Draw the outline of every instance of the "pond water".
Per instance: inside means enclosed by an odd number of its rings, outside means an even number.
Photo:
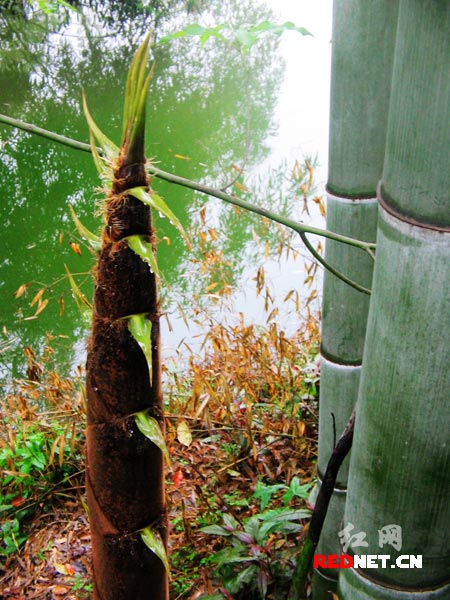
[[[296,160],[301,164],[305,155],[319,156],[315,177],[319,195],[325,179],[331,18],[331,0],[321,3],[281,0],[255,2],[251,0],[146,2],[107,0],[88,0],[76,11],[61,10],[51,15],[29,8],[28,2],[11,2],[12,9],[0,8],[0,112],[82,141],[89,139],[81,104],[82,89],[97,123],[116,143],[120,140],[123,88],[129,62],[145,32],[152,28],[156,41],[194,21],[208,26],[218,23],[240,24],[291,20],[313,32],[314,38],[289,31],[279,40],[266,34],[246,53],[235,44],[212,39],[202,46],[197,39],[180,39],[154,48],[155,69],[147,107],[146,152],[161,169],[221,188],[235,180],[228,190],[256,203],[322,225],[318,205],[311,203],[310,215],[302,214],[303,202],[299,186],[289,179]],[[65,266],[89,298],[92,292],[91,271],[94,259],[76,231],[69,211],[69,204],[86,226],[96,232],[100,226],[98,180],[90,155],[0,124],[0,158],[2,250],[0,278],[1,378],[6,379],[25,374],[24,347],[29,346],[38,352],[50,336],[63,371],[83,361],[86,327],[72,298]],[[158,259],[163,276],[163,305],[171,324],[163,332],[166,356],[173,356],[183,340],[194,343],[203,324],[221,317],[225,298],[229,313],[243,313],[246,320],[264,324],[267,319],[262,294],[256,299],[254,278],[262,264],[276,291],[273,306],[295,288],[305,301],[311,291],[301,285],[305,277],[304,258],[278,257],[280,234],[260,226],[260,221],[199,194],[155,179],[153,185],[193,235],[193,249],[190,253],[166,220],[157,219]],[[295,331],[291,312],[283,326]],[[192,324],[188,330],[179,306]],[[291,237],[290,243],[300,251],[300,242]]]

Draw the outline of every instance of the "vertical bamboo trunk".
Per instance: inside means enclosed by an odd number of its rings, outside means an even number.
[[[450,379],[449,359],[450,321],[450,206],[449,198],[450,149],[450,5],[447,0],[401,0],[395,54],[384,170],[379,192],[380,216],[377,240],[377,255],[362,372],[349,477],[348,495],[343,526],[352,525],[348,554],[390,555],[386,568],[379,560],[376,568],[343,569],[339,579],[340,597],[345,600],[388,600],[450,598],[450,410],[449,401]],[[422,555],[422,567],[414,569],[399,568],[394,561],[401,555]],[[385,527],[396,524],[402,529],[389,538]],[[354,534],[360,532],[368,546],[360,546]]]
[[[382,173],[395,33],[398,5],[398,1],[386,0],[374,3],[361,0],[335,0],[333,18],[332,70],[330,119],[330,137],[327,216],[327,229],[352,237],[373,242],[376,238],[378,211],[376,196],[376,187]],[[322,479],[333,448],[335,433],[337,437],[342,433],[350,417],[357,398],[370,296],[350,287],[327,271],[324,276],[322,327],[318,476]],[[357,249],[328,240],[326,246],[326,258],[333,266],[366,288],[371,287],[374,260]],[[338,533],[344,513],[349,462],[347,458],[341,468],[317,549],[318,554],[340,554]],[[323,570],[317,569],[313,579],[314,600],[328,599],[337,586],[338,570]]]
[[[141,433],[136,424],[135,413],[146,411],[163,427],[163,418],[160,369],[159,308],[156,277],[149,267],[129,246],[127,238],[137,234],[153,244],[153,233],[150,208],[126,192],[140,186],[148,189],[149,181],[146,173],[143,142],[145,97],[148,81],[143,78],[147,54],[139,50],[143,66],[130,68],[129,89],[135,87],[134,96],[127,92],[128,105],[136,104],[135,97],[142,98],[139,110],[128,108],[129,123],[125,118],[125,132],[121,150],[113,166],[113,185],[104,205],[105,226],[102,237],[102,245],[96,269],[92,329],[87,358],[87,458],[86,481],[92,540],[95,600],[166,600],[168,596],[167,573],[162,560],[146,546],[139,531],[149,527],[166,541],[163,458],[161,449]],[[143,314],[151,323],[151,370],[144,353],[129,329],[129,317]],[[147,48],[148,37],[141,48]]]

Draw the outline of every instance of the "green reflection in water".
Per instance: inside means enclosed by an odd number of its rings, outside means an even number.
[[[123,89],[128,64],[144,32],[152,27],[156,38],[195,20],[241,24],[256,22],[270,16],[267,11],[249,1],[177,2],[151,3],[152,7],[138,12],[139,3],[90,0],[75,12],[62,10],[55,16],[32,11],[23,3],[14,3],[14,10],[0,10],[0,111],[77,139],[87,140],[87,128],[81,108],[81,93],[84,88],[91,111],[102,130],[118,143],[120,139]],[[94,261],[88,249],[77,236],[67,205],[71,203],[82,222],[93,231],[100,227],[92,212],[98,199],[94,191],[99,182],[90,156],[0,125],[0,176],[2,196],[0,216],[3,225],[0,285],[2,299],[0,324],[8,330],[1,344],[2,377],[24,375],[24,345],[39,350],[45,342],[45,334],[50,332],[61,355],[60,368],[72,365],[77,341],[80,348],[86,335],[65,274],[64,264],[74,273],[88,298],[91,294],[89,271]],[[164,170],[223,186],[237,174],[230,165],[253,165],[268,153],[263,142],[271,128],[271,120],[282,68],[272,62],[276,42],[269,38],[259,44],[256,52],[242,54],[239,49],[223,42],[211,41],[203,48],[193,40],[180,40],[155,49],[156,70],[149,94],[147,132],[147,152]],[[175,296],[186,288],[187,251],[166,220],[157,220],[158,238],[170,237],[170,246],[163,242],[159,246],[159,265]],[[216,206],[213,211],[225,230],[221,246],[232,267],[229,277],[231,283],[241,267],[250,220],[233,218],[233,211]],[[177,214],[186,229],[198,219],[198,208],[205,201],[186,190],[155,181],[154,186]],[[42,300],[49,299],[48,306],[34,319],[38,304],[29,307],[34,295],[46,285]],[[16,300],[15,292],[23,282],[29,284],[26,293]],[[81,256],[75,253],[69,242],[80,244]],[[193,7],[202,14],[188,14]]]

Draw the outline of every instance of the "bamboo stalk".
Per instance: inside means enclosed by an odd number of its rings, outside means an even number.
[[[450,211],[448,191],[450,132],[448,109],[450,102],[450,55],[449,50],[450,6],[447,1],[401,0],[400,5],[384,168],[379,193],[381,207],[377,238],[378,246],[358,403],[358,409],[349,475],[349,486],[344,525],[351,523],[355,532],[362,532],[368,546],[361,549],[355,536],[350,536],[348,554],[385,554],[391,557],[386,569],[379,561],[376,568],[344,569],[339,578],[340,595],[345,600],[401,600],[413,597],[420,600],[450,597],[449,559],[450,555],[450,448],[449,444],[450,418],[449,400],[450,378],[448,343],[450,336]],[[400,569],[396,559],[405,556],[421,556],[421,568]],[[394,525],[398,528],[386,538],[386,528]]]
[[[332,70],[330,118],[330,141],[327,214],[327,229],[352,237],[374,242],[376,238],[378,209],[376,197],[376,188],[383,166],[394,39],[398,5],[396,1],[389,0],[373,3],[360,0],[335,0],[333,18]],[[369,304],[369,297],[350,287],[327,270],[324,279],[323,307],[322,312],[321,377],[319,427],[318,479],[322,487],[328,462],[334,447],[333,431],[343,429],[355,406],[359,384]],[[319,554],[340,554],[339,534],[345,507],[349,460],[347,457],[339,472],[317,550]],[[371,288],[373,261],[350,247],[327,240],[325,259],[332,265],[365,288]],[[328,600],[337,587],[338,569],[322,570],[318,568],[313,576],[313,596],[315,600]]]

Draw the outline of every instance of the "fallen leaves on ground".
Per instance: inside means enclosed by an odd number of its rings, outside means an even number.
[[[166,417],[166,441],[171,457],[171,470],[167,469],[166,482],[168,509],[171,526],[169,548],[172,563],[171,600],[191,600],[217,592],[219,583],[214,580],[210,558],[222,547],[220,538],[200,532],[201,527],[221,522],[223,514],[229,514],[240,521],[261,511],[259,503],[253,495],[258,481],[267,484],[289,484],[293,477],[298,477],[302,484],[312,480],[316,460],[318,369],[316,360],[317,344],[314,339],[308,344],[301,339],[289,339],[273,328],[264,336],[255,328],[242,325],[234,330],[211,331],[209,350],[202,360],[191,360],[188,374],[165,383],[168,406]],[[46,511],[38,510],[27,531],[28,539],[20,551],[0,563],[0,600],[79,600],[92,598],[91,547],[84,492],[78,487],[68,488],[52,502],[49,497]],[[49,374],[49,393],[54,394],[56,374]],[[21,409],[24,414],[34,416],[30,406],[24,404]],[[282,491],[272,499],[281,504]],[[64,400],[58,392],[58,404]]]
[[[0,599],[5,600],[54,600],[78,600],[89,597],[89,585],[91,578],[90,539],[87,518],[82,506],[81,499],[75,497],[50,513],[40,516],[31,526],[28,540],[19,555],[15,555],[6,560],[4,565],[0,566]],[[83,583],[87,588],[84,596]]]

